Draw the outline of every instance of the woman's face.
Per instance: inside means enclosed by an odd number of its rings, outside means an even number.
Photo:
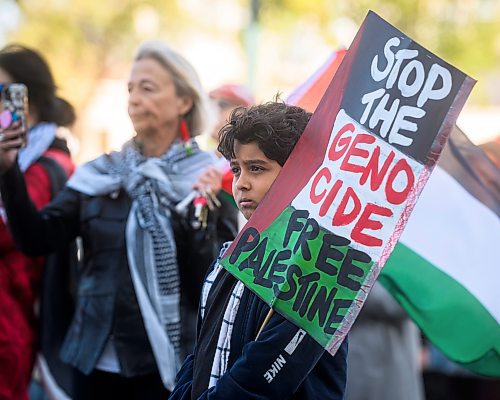
[[[144,58],[133,63],[128,85],[129,95],[128,108],[128,112],[135,130],[139,136],[156,134],[164,132],[173,132],[177,136],[180,117],[188,112],[191,108],[193,103],[192,99],[186,96],[177,96],[176,89],[171,75],[157,60],[150,58]]]

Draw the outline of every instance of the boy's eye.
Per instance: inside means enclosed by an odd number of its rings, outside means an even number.
[[[254,165],[255,166],[251,166],[250,169],[251,172],[260,172],[264,170],[264,168],[260,166]]]
[[[240,170],[240,168],[235,166],[231,167],[231,172],[232,170],[233,175],[235,175],[239,174]]]

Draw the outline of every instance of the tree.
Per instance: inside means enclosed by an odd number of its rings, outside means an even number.
[[[24,20],[19,29],[10,36],[10,40],[20,42],[41,50],[48,60],[64,94],[79,108],[85,107],[87,101],[95,88],[96,81],[115,70],[120,74],[123,69],[130,64],[133,50],[143,38],[135,25],[142,12],[148,9],[157,11],[159,15],[171,16],[168,26],[174,29],[180,20],[175,3],[160,1],[150,2],[146,7],[142,1],[132,0],[84,0],[68,1],[52,0],[41,2],[34,0],[19,1]]]
[[[317,0],[313,2],[306,0],[261,0],[261,17],[262,25],[267,26],[273,24],[284,31],[290,32],[298,19],[309,19],[319,26],[323,37],[335,45],[338,33],[332,29],[332,22],[342,17],[347,17],[359,27],[367,11],[371,9],[425,47],[439,56],[480,81],[472,93],[471,101],[485,103],[492,103],[500,100],[491,88],[497,86],[488,84],[494,73],[498,77],[498,65],[500,65],[500,2],[493,0],[471,0],[467,1],[453,0],[359,0],[355,1],[345,0]]]

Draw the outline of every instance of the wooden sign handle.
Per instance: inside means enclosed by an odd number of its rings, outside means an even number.
[[[255,340],[257,340],[260,334],[266,325],[268,323],[274,312],[273,308],[270,308],[270,309],[267,314],[256,336]]]

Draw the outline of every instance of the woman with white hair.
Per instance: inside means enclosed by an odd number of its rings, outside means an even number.
[[[176,206],[189,195],[198,176],[206,167],[214,163],[214,156],[200,150],[192,138],[206,127],[206,98],[194,68],[180,55],[161,42],[151,41],[140,46],[134,59],[128,84],[129,96],[128,111],[136,133],[135,137],[124,145],[121,151],[103,155],[77,169],[65,188],[49,205],[39,212],[32,205],[26,192],[23,178],[15,162],[23,133],[19,127],[4,130],[0,147],[0,187],[13,236],[22,251],[32,256],[48,254],[78,237],[82,238],[83,250],[82,265],[78,278],[76,310],[61,351],[62,360],[75,367],[73,399],[165,399],[174,384],[175,375],[186,353],[191,350],[199,291],[206,270],[222,243],[233,238],[236,233],[237,221],[236,211],[229,205],[213,209],[200,212],[192,206],[181,208]]]

